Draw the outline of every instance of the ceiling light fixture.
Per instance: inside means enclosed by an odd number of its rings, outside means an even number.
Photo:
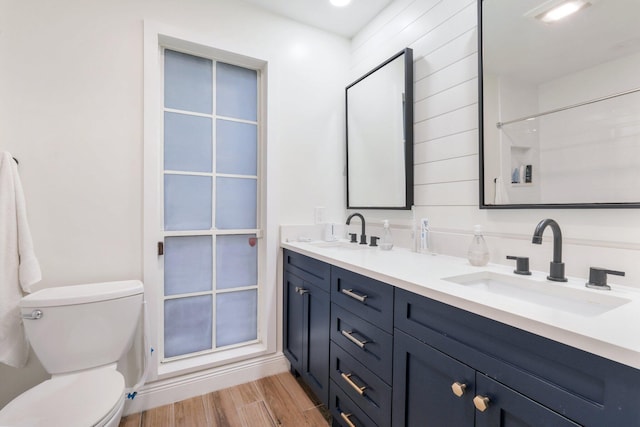
[[[568,0],[570,1],[565,1],[546,11],[535,17],[543,22],[548,23],[556,22],[569,16],[580,10],[585,8],[591,5],[591,3],[585,0]]]
[[[330,3],[334,6],[339,7],[343,7],[348,5],[351,1],[352,0],[330,0]]]

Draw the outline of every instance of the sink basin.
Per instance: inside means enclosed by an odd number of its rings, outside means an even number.
[[[599,315],[628,303],[629,299],[606,294],[601,291],[591,291],[587,289],[571,288],[564,284],[536,281],[528,278],[507,275],[485,271],[481,272],[444,278],[448,281],[471,288],[483,290],[489,293],[557,310],[589,317]]]
[[[357,243],[352,243],[347,241],[341,240],[335,241],[319,241],[309,242],[309,244],[316,247],[327,248],[336,248],[354,250],[370,248],[368,245],[361,245]]]

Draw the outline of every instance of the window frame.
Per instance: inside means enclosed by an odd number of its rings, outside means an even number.
[[[267,307],[267,302],[273,300],[275,290],[268,284],[267,245],[265,240],[266,216],[266,148],[267,62],[213,47],[199,36],[145,21],[144,27],[144,152],[143,279],[145,286],[145,298],[150,321],[147,330],[151,348],[155,349],[150,372],[151,381],[249,359],[275,352],[276,340],[276,313]],[[256,229],[228,230],[210,230],[194,232],[188,231],[163,231],[163,182],[164,176],[163,141],[163,117],[165,110],[163,100],[163,49],[168,49],[207,58],[216,61],[256,70],[258,80],[258,100],[257,207]],[[255,234],[257,238],[258,253],[257,314],[257,339],[251,342],[227,346],[218,349],[208,350],[200,353],[174,357],[161,360],[163,353],[164,258],[156,253],[158,242],[164,242],[164,237],[186,235],[222,235],[227,234]],[[210,175],[214,181],[218,175],[213,171]],[[215,111],[211,120],[216,121]],[[216,288],[210,292],[215,295]]]

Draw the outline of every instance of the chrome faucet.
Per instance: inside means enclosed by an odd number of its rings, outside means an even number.
[[[351,219],[355,216],[359,217],[361,221],[361,231],[360,240],[359,244],[363,244],[366,245],[367,243],[365,231],[365,220],[363,216],[359,213],[356,213],[349,215],[346,221],[346,225],[350,225],[350,223]]]
[[[542,244],[542,236],[545,229],[548,225],[552,229],[553,235],[553,259],[550,263],[550,273],[547,277],[548,280],[562,282],[568,281],[564,274],[564,264],[562,261],[562,236],[560,228],[556,221],[552,219],[544,219],[538,223],[535,229],[532,241],[533,244]]]

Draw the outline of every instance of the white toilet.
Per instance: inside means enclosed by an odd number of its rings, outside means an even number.
[[[116,427],[119,423],[125,401],[125,382],[123,377],[116,369],[117,362],[130,347],[142,311],[143,295],[143,286],[140,281],[132,280],[50,288],[35,292],[23,298],[20,303],[27,338],[42,364],[53,377],[18,396],[0,411],[0,426],[58,427]]]

